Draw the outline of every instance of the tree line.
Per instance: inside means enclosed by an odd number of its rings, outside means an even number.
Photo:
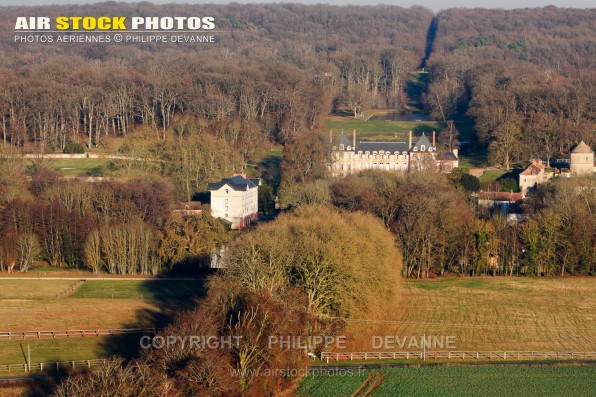
[[[526,165],[533,157],[549,161],[553,156],[567,156],[571,148],[582,140],[593,146],[596,142],[596,114],[593,106],[596,83],[593,55],[596,37],[593,25],[594,10],[564,9],[548,7],[542,9],[522,10],[446,10],[437,16],[437,32],[429,62],[429,85],[424,101],[435,116],[444,122],[457,121],[463,114],[473,120],[476,143],[487,149],[489,162],[493,165],[509,169],[515,165]]]
[[[559,178],[545,185],[540,185],[536,193],[518,208],[526,218],[522,223],[510,222],[499,210],[493,211],[478,205],[477,198],[472,193],[479,187],[467,180],[468,175],[455,172],[449,175],[422,172],[403,175],[385,172],[368,171],[342,178],[328,178],[322,167],[320,173],[312,174],[301,183],[281,183],[280,192],[283,205],[292,208],[308,205],[322,205],[352,211],[362,211],[376,215],[396,237],[404,259],[403,276],[418,278],[455,274],[463,276],[496,275],[518,275],[539,276],[575,274],[592,275],[596,273],[596,218],[593,212],[596,204],[594,192],[594,177]]]
[[[111,274],[156,274],[170,269],[177,263],[190,262],[197,266],[204,265],[213,250],[227,242],[229,236],[220,222],[211,217],[208,207],[202,207],[202,212],[196,215],[183,212],[174,212],[173,188],[168,181],[155,176],[148,179],[111,180],[93,183],[80,180],[63,180],[53,169],[40,167],[35,169],[28,181],[19,169],[21,165],[11,157],[0,162],[0,169],[11,179],[9,184],[0,185],[0,270],[4,271],[13,260],[19,267],[13,270],[28,271],[34,261],[43,260],[50,266],[58,267],[66,265],[73,268],[85,268],[95,273],[104,272]]]
[[[3,142],[19,146],[32,144],[46,151],[65,148],[70,142],[83,143],[89,148],[106,145],[110,137],[127,136],[130,132],[141,129],[152,131],[157,138],[165,139],[167,132],[190,122],[201,125],[237,120],[253,123],[267,138],[282,143],[289,142],[297,131],[315,129],[337,99],[339,106],[348,106],[357,113],[366,104],[386,105],[399,102],[406,75],[423,53],[425,26],[432,16],[429,11],[419,7],[407,9],[396,7],[347,7],[287,5],[189,5],[159,6],[144,2],[141,6],[109,3],[109,11],[130,17],[137,15],[212,15],[219,29],[230,31],[218,38],[218,43],[200,48],[173,44],[167,47],[141,44],[61,45],[55,43],[3,45],[0,49],[5,55],[0,64],[0,110]],[[96,13],[103,8],[100,4],[91,6],[64,6],[32,8],[6,7],[6,19],[0,26],[3,35],[12,34],[11,16],[25,16],[43,11],[44,15],[53,16],[69,12],[84,15]],[[252,140],[240,132],[239,139]]]

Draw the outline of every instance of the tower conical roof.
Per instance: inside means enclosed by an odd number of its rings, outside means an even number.
[[[589,154],[594,153],[592,149],[582,140],[571,152],[571,153],[578,154]]]

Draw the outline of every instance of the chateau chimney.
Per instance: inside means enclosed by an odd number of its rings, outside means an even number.
[[[412,132],[410,129],[409,134],[409,143],[408,150],[412,148]]]
[[[458,158],[459,158],[458,154],[458,150],[457,148],[453,148],[452,152],[453,152],[454,155]]]
[[[356,146],[356,131],[354,128],[353,133],[353,142],[352,147],[355,148]]]
[[[432,136],[432,146],[434,147],[436,146],[435,141],[435,131],[433,131]]]

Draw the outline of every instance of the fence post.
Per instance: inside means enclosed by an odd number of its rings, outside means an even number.
[[[40,363],[40,371],[43,372],[43,363]]]

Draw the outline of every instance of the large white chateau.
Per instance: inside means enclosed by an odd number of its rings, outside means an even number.
[[[230,225],[231,229],[241,229],[257,221],[258,205],[258,187],[260,184],[260,179],[247,179],[245,174],[237,174],[230,178],[224,178],[219,182],[207,184],[211,195],[211,212],[213,217],[221,219]]]
[[[356,131],[354,130],[351,142],[343,132],[332,146],[332,159],[331,170],[332,176],[344,176],[354,174],[367,169],[376,169],[388,171],[411,172],[423,170],[437,170],[443,172],[449,172],[459,166],[458,149],[448,152],[437,153],[435,141],[435,133],[432,134],[432,142],[423,134],[413,145],[412,140],[412,132],[409,133],[409,142],[380,142],[372,141],[356,143]]]

